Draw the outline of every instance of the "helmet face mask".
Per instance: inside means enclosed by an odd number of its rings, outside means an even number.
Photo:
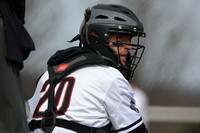
[[[119,41],[118,41],[118,35],[119,33],[116,34],[116,39],[117,41],[113,42],[113,40],[111,43],[114,45],[110,45],[108,44],[110,41],[106,44],[109,45],[111,49],[118,49],[113,52],[113,53],[118,59],[117,63],[118,67],[118,68],[123,74],[126,78],[126,79],[131,80],[133,77],[134,72],[141,59],[142,56],[145,48],[143,45],[139,45],[139,42],[140,36],[131,34],[126,34],[127,36],[131,36],[131,38],[130,43],[126,43]],[[129,47],[128,53],[123,54],[123,53],[120,52],[120,49],[122,49],[122,47]],[[120,59],[123,58],[122,57],[126,59],[124,60]],[[119,37],[121,35],[120,33]]]
[[[139,45],[139,41],[140,37],[145,37],[144,29],[142,24],[133,12],[127,8],[120,5],[109,5],[99,4],[91,8],[91,15],[89,19],[80,29],[80,35],[82,44],[96,51],[98,51],[104,56],[109,58],[115,62],[118,68],[124,76],[128,80],[132,79],[134,71],[136,68],[141,58],[145,48],[143,45]],[[126,43],[118,41],[120,35],[125,35],[133,37],[130,43]],[[120,53],[120,49],[126,46],[127,46],[131,47],[131,48],[127,54],[123,55]],[[116,41],[114,42],[110,42],[109,37],[112,33],[116,35]],[[126,58],[126,63],[121,62],[121,58]],[[115,46],[118,50],[118,52],[114,51],[113,49]],[[90,34],[94,32],[97,34]],[[109,44],[112,43],[112,45]]]

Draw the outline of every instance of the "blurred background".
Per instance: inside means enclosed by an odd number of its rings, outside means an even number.
[[[33,95],[37,79],[46,69],[46,63],[50,56],[58,50],[67,48],[73,46],[78,45],[78,42],[68,43],[67,41],[72,39],[79,31],[79,27],[83,18],[83,14],[85,9],[99,3],[109,3],[120,4],[132,9],[143,23],[147,36],[142,42],[146,47],[145,52],[141,61],[136,70],[134,81],[141,90],[143,90],[148,98],[148,105],[147,109],[148,113],[148,127],[151,133],[200,133],[200,56],[200,15],[199,11],[200,7],[200,0],[124,0],[58,0],[26,0],[26,22],[25,26],[36,44],[36,50],[30,54],[29,58],[25,62],[25,66],[21,73],[22,80],[26,101]]]

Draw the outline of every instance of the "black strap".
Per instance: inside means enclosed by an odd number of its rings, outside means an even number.
[[[54,89],[58,82],[59,82],[56,76],[56,74],[53,68],[54,67],[48,66],[49,77],[50,85],[49,90],[51,90],[47,93],[49,93],[48,96],[49,97],[48,100],[48,108],[47,109],[52,111],[55,112],[56,110],[54,103],[54,94],[55,90]]]
[[[63,119],[56,118],[56,122],[55,126],[62,127],[67,129],[72,130],[79,133],[96,133],[97,129],[98,128],[93,128],[83,125],[76,123],[72,121],[63,120]],[[30,131],[34,131],[36,129],[41,128],[41,120],[34,120],[34,119],[30,121],[28,125],[29,125],[29,129]]]

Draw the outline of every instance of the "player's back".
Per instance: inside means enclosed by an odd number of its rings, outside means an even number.
[[[91,66],[84,67],[70,74],[61,81],[55,88],[55,99],[54,99],[57,110],[56,114],[58,118],[64,119],[76,122],[84,125],[96,127],[102,127],[110,123],[107,114],[105,101],[106,97],[111,85],[116,78],[116,77],[124,79],[124,78],[118,70],[112,67],[106,66],[102,66],[95,65]],[[31,121],[31,119],[41,120],[44,114],[44,112],[47,108],[48,102],[48,95],[49,87],[48,76],[49,78],[48,72],[45,72],[38,82],[36,90],[33,96],[29,101],[30,113],[27,121]],[[67,131],[65,128],[55,127],[54,132],[62,132]],[[39,128],[35,131],[41,131]]]

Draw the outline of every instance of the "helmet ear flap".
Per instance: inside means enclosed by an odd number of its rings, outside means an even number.
[[[97,49],[99,48],[101,43],[100,44],[100,39],[99,35],[92,34],[91,34],[92,32],[93,31],[97,34],[94,30],[91,30],[91,32],[87,33],[85,32],[87,32],[86,29],[86,24],[84,20],[83,21],[80,28],[79,32],[81,40],[81,44],[82,42],[84,46],[88,46],[93,49]],[[91,45],[88,45],[89,44]]]
[[[89,43],[92,44],[99,44],[99,40],[98,42],[99,38],[99,37],[95,35],[90,34],[88,37]]]
[[[93,49],[98,50],[101,46],[102,45],[101,42],[100,37],[92,34],[90,34],[89,33],[88,38],[89,47]]]

